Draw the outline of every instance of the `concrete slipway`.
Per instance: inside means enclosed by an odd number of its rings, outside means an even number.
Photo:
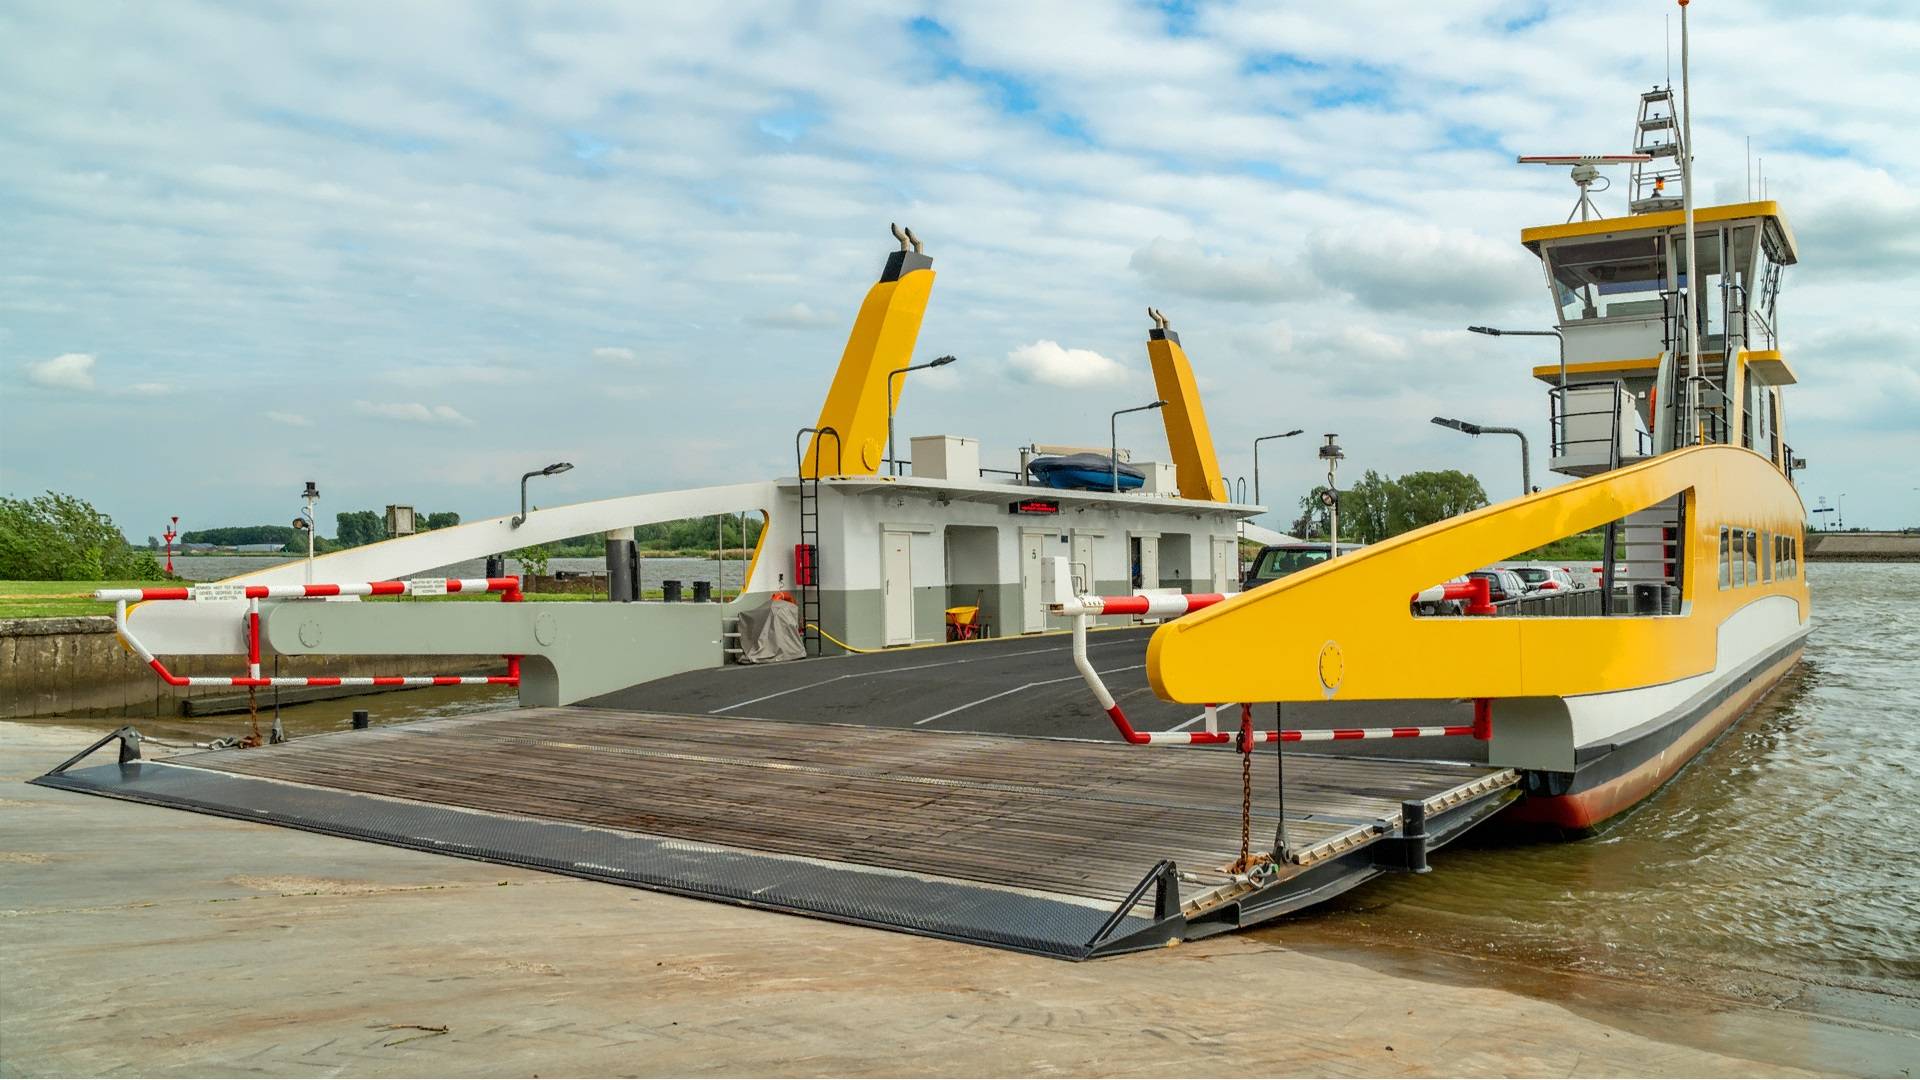
[[[1670,1075],[1898,1073],[1913,1060],[1911,1036],[1708,999],[1666,1000],[1617,982],[1459,966],[1419,951],[1307,952],[1287,947],[1287,925],[1086,966],[869,930],[26,786],[80,744],[92,730],[0,723],[0,1074],[13,1075],[999,1074]]]

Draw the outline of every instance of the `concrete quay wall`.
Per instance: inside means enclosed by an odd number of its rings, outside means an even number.
[[[1807,557],[1809,561],[1898,562],[1920,562],[1920,532],[1843,532],[1839,533],[1807,533]]]

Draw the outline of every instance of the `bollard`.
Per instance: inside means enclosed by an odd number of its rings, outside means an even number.
[[[692,601],[698,603],[712,602],[712,582],[702,579],[693,581]]]
[[[368,710],[362,709],[354,709],[351,715],[351,725],[353,730],[363,730],[368,728],[370,723],[370,715]]]
[[[681,599],[682,581],[676,580],[662,580],[663,602],[677,602]]]
[[[1423,800],[1407,800],[1402,803],[1402,836],[1405,848],[1407,870],[1416,873],[1429,872],[1428,855],[1428,834],[1426,828],[1426,808]]]

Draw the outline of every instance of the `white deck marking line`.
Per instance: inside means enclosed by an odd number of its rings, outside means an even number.
[[[1167,730],[1177,732],[1185,729],[1205,719],[1205,711]],[[1239,703],[1236,702],[1227,702],[1215,706],[1216,710],[1223,710]]]
[[[1007,654],[999,657],[981,657],[844,674],[813,683],[797,686],[708,711],[707,715],[716,715],[761,702],[845,680],[922,670],[1024,656],[1063,651],[1067,646],[1052,647]],[[1114,641],[1089,645],[1088,649],[1124,644],[1128,642]]]
[[[1029,683],[990,695],[914,722],[914,726],[919,726],[966,710],[978,705],[1024,691],[1035,687],[1076,680],[1083,677],[1076,675]],[[1143,668],[1146,664],[1139,664],[1098,673],[1104,675]]]

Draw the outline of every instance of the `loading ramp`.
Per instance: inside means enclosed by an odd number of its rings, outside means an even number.
[[[35,780],[36,784],[763,908],[1069,959],[1112,955],[1252,925],[1331,897],[1381,873],[1424,866],[1424,857],[1518,796],[1514,771],[1480,764],[1288,753],[1285,760],[1287,831],[1295,857],[1267,881],[1232,884],[1221,871],[1239,854],[1241,779],[1237,756],[1201,750],[1147,750],[1116,743],[595,708],[535,708],[438,719],[309,737],[270,747],[64,767]],[[1252,833],[1270,838],[1278,823],[1272,767],[1256,770]],[[1402,819],[1409,810],[1425,818],[1425,839]]]

